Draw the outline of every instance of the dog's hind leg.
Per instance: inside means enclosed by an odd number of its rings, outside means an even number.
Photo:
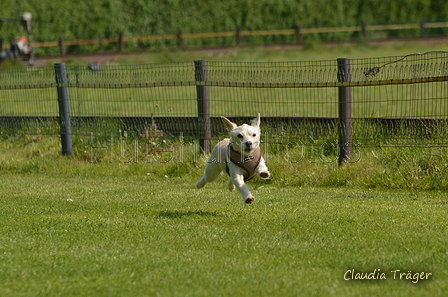
[[[206,166],[204,173],[204,174],[201,179],[197,182],[196,187],[197,188],[201,188],[205,186],[205,184],[214,181],[220,175],[221,171],[221,170],[218,163],[212,163],[208,162]]]

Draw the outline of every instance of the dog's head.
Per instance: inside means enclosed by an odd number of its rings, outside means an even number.
[[[260,113],[254,120],[252,120],[250,125],[245,124],[238,126],[226,118],[221,116],[221,118],[224,123],[230,130],[230,141],[234,150],[246,156],[251,155],[255,149],[259,147],[260,139],[260,127],[259,129],[260,121]]]

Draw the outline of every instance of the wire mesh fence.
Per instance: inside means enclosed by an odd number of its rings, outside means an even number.
[[[386,57],[349,60],[349,68],[341,69],[336,60],[299,62],[271,62],[267,63],[203,61],[201,69],[193,62],[140,65],[104,66],[95,71],[83,66],[66,65],[67,76],[65,82],[59,79],[54,67],[0,70],[0,129],[2,134],[61,134],[58,88],[67,88],[70,112],[71,134],[83,137],[122,137],[133,138],[146,137],[184,137],[199,139],[204,138],[204,119],[209,119],[210,138],[220,137],[226,132],[218,117],[225,116],[239,123],[246,122],[260,113],[262,117],[263,131],[270,134],[269,141],[281,143],[291,142],[304,144],[337,143],[340,133],[341,87],[351,95],[350,108],[351,142],[356,145],[447,145],[448,121],[448,52],[431,52],[400,57]],[[206,89],[207,110],[203,110],[201,94]]]
[[[44,67],[40,68],[23,68],[0,70],[0,128],[2,134],[8,134],[12,133],[19,134],[52,134],[57,133],[59,126],[57,122],[58,108],[57,96],[55,90],[56,86],[56,82],[54,78],[54,71],[52,67]]]

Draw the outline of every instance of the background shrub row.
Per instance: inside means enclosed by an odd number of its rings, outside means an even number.
[[[34,41],[55,41],[62,36],[67,40],[103,38],[116,38],[121,31],[126,36],[162,34],[176,34],[180,28],[185,33],[231,31],[241,26],[244,30],[264,30],[293,28],[298,22],[304,28],[334,26],[344,26],[359,25],[364,21],[370,24],[405,23],[418,22],[424,17],[428,22],[446,20],[448,15],[448,2],[444,0],[397,0],[393,1],[373,0],[254,0],[204,0],[200,1],[186,0],[88,0],[74,1],[68,0],[50,1],[32,0],[26,1],[10,0],[8,5],[2,5],[1,18],[18,17],[22,12],[27,11],[33,14],[33,31]],[[7,43],[14,38],[25,33],[17,23],[8,23],[0,23],[0,37]],[[185,46],[201,46],[225,44],[234,42],[232,37],[225,37],[218,39],[191,39],[184,42]],[[125,45],[128,49],[136,48],[174,46],[175,40],[168,41],[146,42],[137,41]],[[247,42],[293,42],[295,36],[279,36],[247,37]],[[351,37],[349,33],[337,33],[324,35],[325,39]],[[407,32],[389,32],[391,36],[405,34]],[[54,48],[46,51],[58,50]]]

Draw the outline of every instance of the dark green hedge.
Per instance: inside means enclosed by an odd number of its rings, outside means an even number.
[[[48,0],[9,0],[6,6],[2,3],[0,17],[17,17],[22,12],[27,11],[33,14],[33,33],[35,41],[56,41],[61,35],[66,40],[105,38],[116,38],[121,31],[127,36],[159,34],[176,34],[180,28],[186,33],[193,32],[206,32],[235,30],[239,26],[248,30],[293,28],[297,22],[304,28],[330,26],[360,25],[364,21],[370,24],[403,23],[418,22],[424,17],[428,21],[439,21],[446,20],[448,15],[448,0],[396,0],[392,1],[376,0],[248,0],[205,0],[201,1],[185,0],[90,0],[86,1],[60,0],[56,1]],[[16,36],[25,34],[23,30],[17,23],[2,23],[0,27],[0,37],[8,42]],[[230,44],[235,43],[234,38],[206,39],[198,40],[185,40],[185,46],[196,46]],[[295,36],[271,36],[269,37],[246,37],[244,42],[266,43],[277,42],[293,42]],[[158,41],[156,42],[135,42],[126,44],[127,48],[162,47],[175,45],[176,41]],[[331,33],[324,38],[333,38]],[[72,46],[71,51],[80,50]]]

